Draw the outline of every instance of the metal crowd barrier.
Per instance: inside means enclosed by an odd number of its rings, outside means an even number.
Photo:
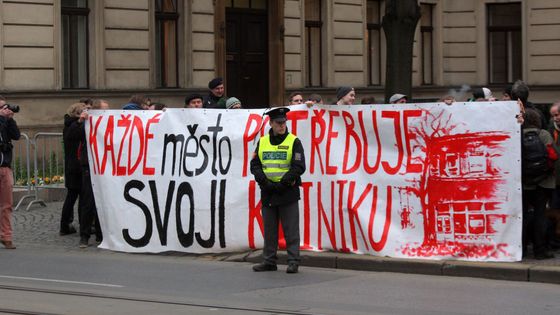
[[[17,210],[26,199],[32,198],[25,210],[29,210],[32,205],[38,204],[46,208],[46,203],[39,195],[40,190],[46,188],[59,186],[63,183],[64,177],[64,154],[62,140],[62,133],[55,133],[39,132],[31,139],[26,135],[21,134],[26,143],[22,146],[26,147],[26,156],[25,154],[26,167],[24,171],[20,164],[23,158],[22,152],[15,153],[14,166],[14,175],[16,187],[20,187],[25,186],[28,193],[21,197],[14,210]],[[33,168],[31,171],[31,154],[33,158]]]
[[[19,200],[14,210],[17,210],[21,205],[25,199],[31,198],[35,197],[32,191],[31,178],[32,174],[31,163],[31,147],[29,135],[22,133],[21,134],[20,140],[15,144],[13,152],[13,168],[14,188],[25,188],[26,192]]]

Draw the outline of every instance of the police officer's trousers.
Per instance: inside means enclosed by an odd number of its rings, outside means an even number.
[[[299,222],[299,210],[298,201],[284,205],[269,207],[263,205],[262,210],[264,225],[264,240],[263,259],[266,264],[276,264],[277,256],[279,222],[281,221],[286,243],[288,258],[288,263],[292,263],[299,264],[300,258],[300,253],[299,249],[300,245]]]

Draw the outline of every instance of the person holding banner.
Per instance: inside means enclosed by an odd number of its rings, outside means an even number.
[[[336,105],[353,105],[355,101],[356,95],[355,91],[353,87],[345,86],[341,86],[336,90],[337,101]]]
[[[303,103],[303,93],[298,91],[295,91],[290,94],[288,98],[289,100],[288,105],[298,105]]]
[[[67,192],[65,200],[62,209],[60,223],[60,229],[59,234],[62,236],[72,234],[77,232],[72,223],[74,216],[74,205],[78,199],[81,189],[82,178],[81,177],[81,166],[78,157],[78,152],[81,141],[81,129],[80,125],[76,123],[83,112],[87,110],[87,104],[79,102],[71,105],[64,116],[63,140],[64,154],[64,181]],[[78,206],[80,207],[81,200]]]
[[[79,210],[80,238],[79,247],[83,249],[87,248],[88,246],[89,239],[92,233],[92,225],[95,225],[96,243],[101,244],[103,237],[97,213],[92,184],[88,156],[88,152],[85,128],[85,121],[87,121],[89,116],[87,111],[83,111],[75,123],[80,130],[81,141],[79,149],[79,157],[81,168],[82,181],[81,185]],[[91,109],[98,110],[105,110],[109,109],[109,105],[107,101],[103,100],[95,100]]]
[[[280,220],[284,233],[288,256],[288,262],[287,273],[297,273],[300,260],[299,248],[300,244],[299,225],[299,209],[298,202],[300,198],[299,186],[301,185],[301,176],[306,170],[303,146],[300,140],[294,135],[289,132],[286,125],[288,108],[280,107],[266,113],[270,118],[270,129],[269,134],[264,136],[260,139],[251,161],[251,172],[254,176],[261,189],[262,214],[264,223],[264,237],[263,262],[252,267],[256,272],[277,270],[278,225]]]

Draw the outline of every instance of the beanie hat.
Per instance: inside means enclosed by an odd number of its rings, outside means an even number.
[[[491,90],[487,88],[483,87],[484,88],[477,88],[473,90],[473,97],[476,101],[476,99],[481,99],[488,100],[493,97]]]
[[[349,93],[354,90],[352,87],[346,86],[342,86],[338,88],[336,92],[337,98],[337,100],[339,100],[345,96]]]
[[[395,93],[397,94],[392,95],[389,100],[390,103],[395,103],[404,98],[407,99],[407,96],[403,94]]]
[[[211,80],[208,85],[209,89],[213,89],[222,84],[223,84],[223,78],[219,77],[218,77]]]
[[[237,104],[241,105],[241,104],[240,100],[234,97],[230,97],[226,102],[226,108],[229,109],[233,107],[233,106]]]
[[[485,99],[484,90],[483,92],[482,88],[477,88],[473,90],[472,95],[473,95],[473,99]]]
[[[492,98],[493,98],[493,94],[492,94],[491,90],[485,87],[482,88],[484,94],[484,98],[487,100],[488,100]]]
[[[195,94],[192,94],[188,95],[185,99],[185,105],[188,105],[190,102],[191,101],[195,99],[199,99],[203,100],[203,97],[199,94],[193,93]]]

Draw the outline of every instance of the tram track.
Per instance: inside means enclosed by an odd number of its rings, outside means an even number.
[[[117,301],[135,302],[151,304],[156,304],[181,307],[181,306],[204,309],[212,309],[228,311],[249,312],[267,314],[290,315],[319,315],[319,313],[313,313],[297,311],[272,308],[240,307],[235,307],[216,304],[193,303],[172,301],[161,299],[139,298],[123,296],[77,291],[72,291],[51,289],[5,285],[0,285],[0,290],[4,290],[45,294],[49,294],[65,296],[70,296],[86,298],[92,298]],[[25,310],[2,308],[0,305],[0,314],[31,315],[61,315],[57,313],[38,312]]]
[[[38,312],[21,310],[17,310],[5,308],[0,307],[0,314],[19,315],[59,315],[61,314],[54,313]]]

